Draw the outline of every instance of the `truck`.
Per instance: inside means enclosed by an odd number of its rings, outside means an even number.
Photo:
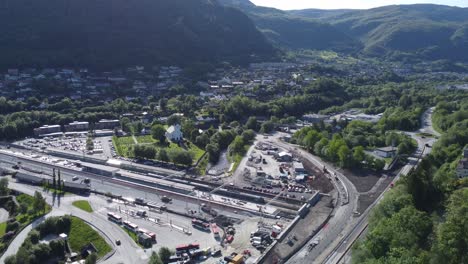
[[[164,195],[164,196],[161,197],[161,201],[165,203],[169,203],[173,200],[172,199]]]
[[[135,204],[140,205],[146,205],[146,204],[143,198],[135,198]]]
[[[146,211],[144,210],[138,210],[136,214],[138,215],[136,216],[144,217],[148,216],[147,215]]]
[[[192,219],[192,226],[199,229],[206,231],[210,231],[210,225],[207,223],[197,219]]]

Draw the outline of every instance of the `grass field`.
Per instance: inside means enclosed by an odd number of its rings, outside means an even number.
[[[127,137],[117,137],[113,136],[113,143],[118,155],[130,158],[134,158],[132,151],[131,152],[132,146],[136,144],[131,136]],[[134,136],[139,144],[151,145],[157,148],[158,152],[161,149],[165,149],[169,151],[173,149],[177,149],[182,150],[182,148],[177,144],[169,141],[169,145],[165,144],[161,144],[158,140],[153,139],[151,135],[146,135],[144,136]],[[195,163],[201,158],[205,151],[199,148],[192,143],[187,143],[187,149],[191,154]]]
[[[89,243],[92,242],[98,251],[98,257],[102,257],[112,250],[111,246],[100,236],[98,232],[93,229],[87,224],[78,218],[72,216],[71,221],[71,226],[69,236],[69,243],[72,250],[76,252],[80,252],[83,247]]]
[[[93,212],[93,210],[88,201],[84,200],[77,200],[79,201],[74,201],[72,204],[76,207],[84,211],[91,213]]]
[[[5,234],[6,230],[7,222],[2,222],[4,223],[0,223],[0,237],[1,237]]]

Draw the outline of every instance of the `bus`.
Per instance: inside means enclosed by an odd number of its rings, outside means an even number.
[[[191,250],[192,249],[199,249],[200,247],[201,246],[197,243],[192,243],[194,244],[188,244],[180,245],[176,247],[176,254],[179,253]]]
[[[136,233],[138,230],[138,225],[135,224],[128,221],[124,221],[123,224],[125,228],[131,231]]]
[[[137,233],[146,234],[148,234],[149,231],[145,229],[141,228],[138,228]]]
[[[197,219],[192,219],[192,223],[191,221],[193,227],[198,228],[200,229],[209,231],[210,225],[207,223]]]
[[[215,238],[215,239],[219,239],[220,238],[219,229],[217,225],[215,224],[217,223],[213,223],[211,226],[212,231]]]
[[[150,236],[153,242],[156,242],[156,234],[152,232],[147,232],[149,233],[145,233],[149,236]]]
[[[112,212],[108,212],[107,215],[109,220],[113,222],[118,224],[122,224],[122,217]]]

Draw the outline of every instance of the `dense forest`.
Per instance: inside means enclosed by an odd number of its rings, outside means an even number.
[[[234,63],[245,63],[267,57],[274,57],[274,50],[246,15],[236,9],[224,7],[211,0],[145,0],[131,1],[113,0],[93,1],[89,0],[77,1],[40,0],[36,1],[21,0],[15,1],[6,0],[1,2],[0,13],[0,21],[3,33],[0,39],[0,68],[9,67],[28,67],[33,66],[52,67],[56,66],[102,68],[107,69],[135,65],[185,65],[197,62],[207,62],[212,63],[228,60]]]
[[[288,49],[323,49],[354,53],[358,52],[367,56],[385,57],[396,60],[431,60],[448,59],[458,61],[467,61],[468,26],[468,9],[437,5],[401,5],[387,6],[366,10],[320,10],[316,9],[306,10],[283,11],[271,8],[256,6],[247,0],[220,0],[224,4],[237,7],[248,14],[269,40],[276,45]]]
[[[356,245],[353,252],[353,263],[445,263],[452,264],[468,263],[468,203],[468,179],[458,179],[455,174],[455,169],[462,155],[462,149],[468,145],[468,119],[460,117],[466,114],[468,107],[468,100],[466,94],[462,94],[455,97],[447,98],[447,102],[440,102],[437,106],[434,116],[435,125],[444,131],[438,142],[434,144],[432,153],[422,160],[420,166],[401,179],[372,212],[369,222],[369,230],[365,238]]]

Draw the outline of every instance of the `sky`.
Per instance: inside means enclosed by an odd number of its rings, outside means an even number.
[[[262,6],[274,7],[280,9],[286,10],[311,8],[326,9],[338,9],[342,8],[349,9],[365,9],[388,5],[399,4],[405,4],[428,3],[446,5],[464,7],[468,7],[468,0],[399,0],[249,0],[257,5]]]

